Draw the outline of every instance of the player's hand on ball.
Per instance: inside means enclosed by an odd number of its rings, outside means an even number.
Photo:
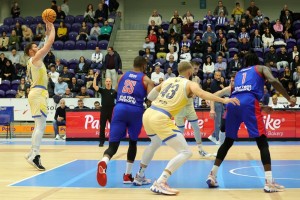
[[[236,98],[227,98],[224,100],[224,104],[232,103],[234,105],[238,105],[239,106],[240,105],[240,101]]]

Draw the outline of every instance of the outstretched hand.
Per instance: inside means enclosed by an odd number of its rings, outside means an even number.
[[[224,100],[224,104],[233,103],[231,104],[236,105],[240,106],[240,102],[238,98],[237,100],[236,96],[235,98],[227,98]]]

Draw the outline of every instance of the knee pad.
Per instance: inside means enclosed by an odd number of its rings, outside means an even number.
[[[113,156],[117,152],[120,142],[109,142],[109,147],[104,153],[104,155],[108,155],[111,159]]]
[[[132,161],[134,161],[136,156],[137,148],[137,141],[129,140],[129,146],[127,154],[127,160]]]

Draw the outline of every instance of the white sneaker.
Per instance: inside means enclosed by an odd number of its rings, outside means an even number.
[[[201,150],[199,150],[199,154],[203,157],[210,157],[211,155],[212,154],[205,152],[207,151]]]
[[[150,188],[151,191],[155,193],[167,195],[176,195],[180,192],[178,190],[170,188],[168,184],[165,182],[158,183],[156,180]]]
[[[217,153],[213,153],[212,156],[217,157]]]
[[[61,138],[64,140],[66,140],[66,135],[65,135]]]
[[[151,180],[150,179],[146,179],[146,177],[144,176],[142,177],[137,174],[136,175],[134,179],[133,184],[133,185],[138,186],[147,185],[151,183]]]
[[[276,183],[275,183],[274,179],[270,184],[266,179],[266,182],[264,188],[264,192],[269,193],[280,192],[284,191],[285,187]]]
[[[218,142],[215,137],[214,138],[211,134],[208,138],[209,140],[216,144],[218,144]]]
[[[61,139],[58,133],[55,138],[55,140],[60,140]]]
[[[206,182],[207,183],[209,188],[214,188],[219,187],[215,174],[214,176],[211,171],[210,174],[209,174],[207,179]]]

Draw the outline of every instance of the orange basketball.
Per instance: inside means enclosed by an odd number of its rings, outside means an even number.
[[[43,19],[48,21],[52,23],[56,20],[56,12],[52,9],[45,9],[42,14],[42,17]]]

